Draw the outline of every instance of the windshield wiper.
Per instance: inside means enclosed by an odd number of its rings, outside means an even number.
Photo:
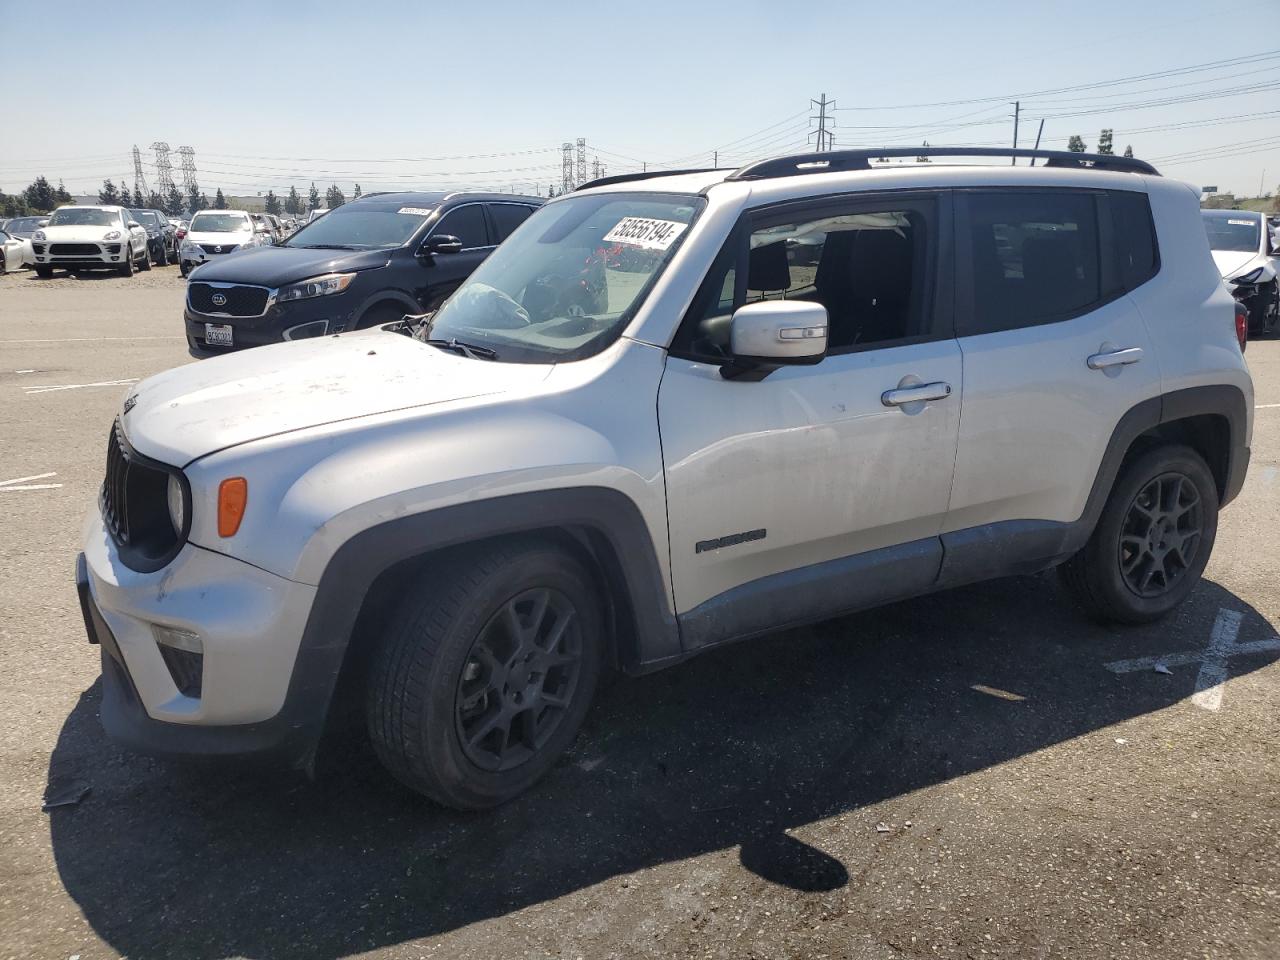
[[[330,249],[355,250],[360,248],[351,245],[335,244],[311,244],[307,245],[289,245],[304,249]]]
[[[430,338],[423,341],[442,350],[453,350],[471,359],[496,360],[498,356],[496,351],[486,347],[464,343],[454,338],[443,339],[435,338]]]

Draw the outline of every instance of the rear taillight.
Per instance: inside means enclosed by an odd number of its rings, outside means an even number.
[[[181,228],[176,231],[176,239],[180,240],[184,239],[186,234],[186,230]]]
[[[1242,352],[1246,349],[1248,334],[1248,311],[1246,306],[1239,301],[1234,301],[1234,319],[1236,336]]]

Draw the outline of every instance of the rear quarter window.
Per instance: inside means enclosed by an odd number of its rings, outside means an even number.
[[[1135,289],[1153,277],[1159,270],[1159,252],[1148,196],[1142,193],[1111,191],[1108,197],[1114,231],[1115,255],[1117,263],[1117,272],[1123,287],[1127,291]]]

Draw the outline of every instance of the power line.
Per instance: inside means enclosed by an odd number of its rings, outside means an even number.
[[[1016,99],[1030,99],[1064,93],[1132,83],[1239,65],[1247,63],[1280,58],[1280,50],[1270,50],[1249,55],[1131,76],[1064,87],[1004,94],[990,97],[911,104],[844,107],[838,109],[859,111],[917,109],[936,107],[958,106],[1005,101]]]

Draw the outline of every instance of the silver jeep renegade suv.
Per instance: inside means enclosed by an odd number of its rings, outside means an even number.
[[[918,148],[789,156],[739,169],[607,178],[546,205],[525,222],[434,314],[367,331],[273,346],[156,375],[130,394],[109,433],[106,480],[86,523],[77,579],[90,640],[102,644],[105,728],[132,748],[169,755],[268,753],[307,769],[339,704],[359,706],[376,751],[395,776],[444,805],[490,807],[531,786],[574,739],[604,669],[649,672],[729,641],[973,581],[1058,567],[1082,606],[1094,616],[1132,624],[1166,615],[1196,586],[1213,547],[1219,509],[1240,491],[1249,458],[1253,389],[1234,330],[1233,305],[1208,250],[1195,191],[1134,159],[1041,152],[1042,166],[872,162],[927,151]]]

